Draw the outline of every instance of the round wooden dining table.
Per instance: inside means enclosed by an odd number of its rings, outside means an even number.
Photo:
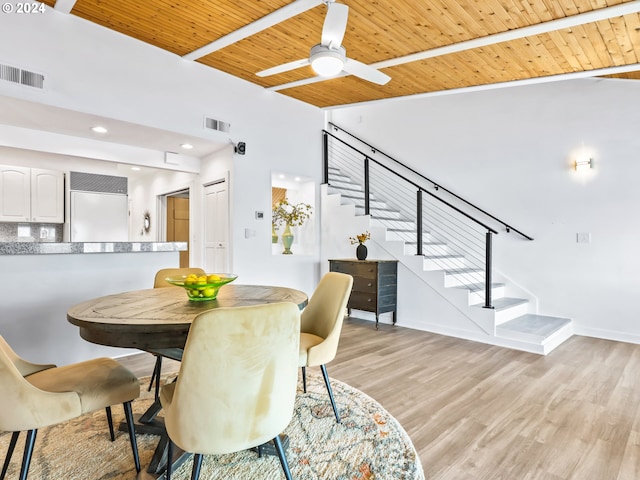
[[[191,323],[197,315],[215,308],[248,306],[282,302],[294,302],[301,310],[308,304],[308,297],[304,292],[286,287],[246,285],[225,285],[219,292],[216,299],[208,301],[190,301],[182,287],[169,287],[125,292],[96,298],[74,305],[68,309],[67,318],[70,323],[79,327],[80,336],[87,341],[102,345],[138,349],[181,361],[183,350]],[[168,438],[162,420],[155,417],[161,409],[158,397],[142,416],[136,415],[136,432],[161,435],[160,440],[147,471],[154,475],[146,477],[143,471],[138,474],[138,479],[155,479],[165,469]],[[185,455],[178,455],[171,461],[176,466],[184,460]]]
[[[190,301],[184,289],[180,287],[169,287],[125,292],[96,298],[74,305],[68,309],[67,318],[70,323],[79,327],[81,337],[90,342],[103,345],[152,351],[184,347],[191,322],[201,313],[215,308],[247,306],[281,302],[293,302],[302,310],[309,300],[304,292],[286,287],[246,285],[227,285],[221,288],[216,299],[208,301]]]

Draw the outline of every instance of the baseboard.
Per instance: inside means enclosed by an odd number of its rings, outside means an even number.
[[[587,327],[576,325],[574,322],[573,331],[574,329],[574,334],[583,336],[627,343],[640,344],[640,335],[635,335],[624,332]]]

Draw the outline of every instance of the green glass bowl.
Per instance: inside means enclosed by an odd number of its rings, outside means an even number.
[[[211,273],[206,275],[206,281],[204,275],[200,277],[191,275],[184,275],[166,278],[165,280],[170,284],[184,288],[190,301],[210,301],[216,298],[221,287],[235,280],[238,275],[227,273]]]

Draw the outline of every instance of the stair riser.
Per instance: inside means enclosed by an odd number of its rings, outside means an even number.
[[[473,272],[475,273],[453,274],[445,274],[444,285],[446,287],[461,286],[461,285],[478,283],[484,281],[484,272]]]
[[[371,207],[370,208],[370,213],[374,218],[387,219],[400,219],[401,217],[400,212],[394,211],[385,210],[381,210]],[[360,207],[356,206],[356,215],[365,215],[364,207]]]
[[[423,268],[428,271],[449,269],[464,268],[465,266],[465,259],[462,257],[448,258],[444,257],[439,259],[424,259],[423,264]]]
[[[468,302],[469,306],[479,305],[483,305],[485,301],[485,292],[471,292],[471,290],[468,294]],[[496,287],[491,289],[491,297],[493,300],[505,297],[505,287]]]
[[[524,303],[518,305],[495,312],[495,322],[496,326],[519,317],[528,313],[528,303]]]
[[[364,191],[360,185],[351,183],[346,181],[342,181],[336,180],[337,181],[332,181],[329,187],[329,192],[340,193],[340,187],[349,191]]]

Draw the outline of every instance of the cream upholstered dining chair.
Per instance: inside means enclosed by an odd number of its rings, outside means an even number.
[[[167,268],[159,270],[156,274],[154,280],[154,288],[172,287],[173,285],[167,282],[165,278],[177,276],[193,274],[200,275],[204,275],[205,273],[204,269],[193,267],[184,267],[182,268]],[[157,399],[159,394],[161,370],[162,370],[162,355],[154,352],[151,352],[156,358],[155,364],[148,388],[150,392],[155,380],[156,385],[155,392],[155,398]]]
[[[168,458],[172,458],[173,444],[194,455],[191,479],[198,479],[204,454],[225,454],[260,446],[272,439],[287,480],[292,478],[279,435],[291,421],[297,388],[297,363],[299,348],[300,310],[294,303],[285,302],[252,306],[213,309],[196,316],[190,328],[177,381],[162,387],[160,395],[168,437]],[[171,462],[167,463],[166,480],[171,479]]]
[[[326,368],[326,364],[334,359],[337,352],[345,311],[353,283],[353,277],[346,274],[334,272],[328,272],[322,278],[311,297],[301,316],[300,350],[299,365],[302,369],[303,390],[306,394],[306,367],[320,366],[335,416],[338,423],[340,423],[340,416],[334,398]]]
[[[0,479],[4,478],[20,432],[27,431],[27,435],[19,480],[26,480],[34,447],[38,429],[67,421],[98,409],[106,408],[112,440],[114,437],[110,406],[119,403],[123,403],[136,470],[140,472],[140,466],[131,405],[131,401],[138,397],[140,392],[139,382],[135,375],[111,358],[99,358],[61,367],[34,364],[20,358],[0,335],[0,431],[13,432]]]

